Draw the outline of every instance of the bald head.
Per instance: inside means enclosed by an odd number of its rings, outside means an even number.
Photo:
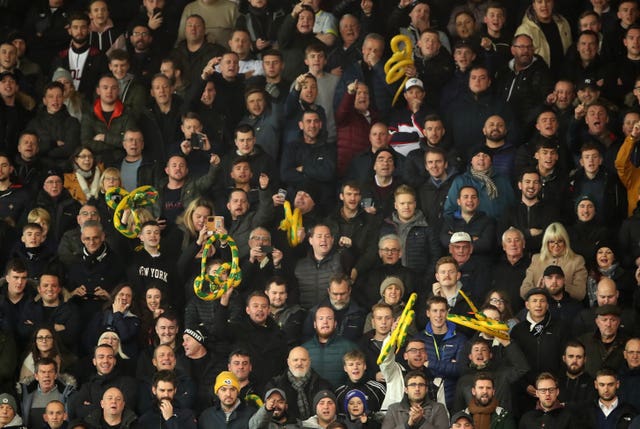
[[[601,306],[609,304],[613,305],[617,305],[618,301],[619,293],[615,281],[607,277],[602,277],[597,285],[596,295],[598,306]]]
[[[287,361],[288,366],[290,371],[294,376],[298,378],[303,377],[308,373],[311,366],[311,362],[310,357],[308,352],[305,348],[301,347],[294,347],[290,352]]]

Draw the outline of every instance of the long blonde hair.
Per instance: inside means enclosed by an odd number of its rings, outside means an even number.
[[[192,218],[193,214],[198,207],[204,207],[209,209],[211,216],[215,215],[214,207],[213,203],[209,200],[204,198],[196,198],[189,203],[182,216],[178,218],[177,223],[182,224],[191,237],[198,237],[198,231],[196,231],[194,223]]]
[[[569,236],[564,226],[559,222],[554,222],[547,227],[544,233],[540,254],[540,260],[543,261],[553,259],[553,257],[550,253],[548,247],[548,241],[563,239],[565,243],[565,251],[563,257],[571,258],[575,256],[575,254],[571,248]]]

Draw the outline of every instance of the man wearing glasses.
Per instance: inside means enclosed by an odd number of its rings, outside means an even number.
[[[558,401],[558,397],[560,390],[555,376],[547,372],[543,372],[537,378],[535,384],[535,395],[538,399],[535,408],[525,413],[520,420],[519,428],[522,429],[548,427],[552,427],[558,429],[570,428],[577,422],[576,419],[569,409],[565,408],[563,404]]]
[[[382,429],[386,429],[400,427],[444,429],[449,429],[448,413],[445,406],[429,399],[427,395],[429,381],[426,375],[420,369],[408,372],[403,381],[405,385],[404,390],[405,394],[401,401],[391,404],[385,417],[382,425]]]
[[[402,252],[400,238],[394,234],[388,234],[381,237],[378,242],[378,259],[371,269],[364,273],[360,273],[353,289],[354,299],[364,308],[370,308],[380,300],[379,288],[368,287],[368,285],[379,285],[388,277],[396,277],[403,281],[405,288],[404,298],[408,297],[410,293],[414,291],[417,283],[417,278],[412,270],[403,266],[401,262]]]

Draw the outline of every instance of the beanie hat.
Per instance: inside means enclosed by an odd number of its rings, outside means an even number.
[[[194,339],[199,343],[203,345],[205,344],[205,340],[206,338],[205,336],[200,330],[187,328],[186,330],[185,328],[184,334],[191,336]]]
[[[235,388],[240,391],[239,383],[236,377],[232,372],[228,371],[221,371],[216,378],[214,389],[214,393],[217,393],[219,389],[223,386],[230,386]]]
[[[389,276],[384,279],[380,285],[380,295],[383,296],[385,289],[391,285],[395,285],[399,287],[403,296],[404,296],[405,291],[405,287],[403,282],[400,278],[393,276]]]
[[[363,403],[365,414],[368,410],[368,405],[365,393],[360,390],[356,389],[351,389],[353,390],[348,391],[345,397],[343,402],[344,412],[348,414],[348,404],[350,400],[355,397],[359,398]]]
[[[332,391],[325,389],[320,391],[314,396],[313,401],[313,413],[314,411],[314,414],[318,404],[322,399],[327,398],[331,399],[334,403],[335,404],[337,404],[337,400],[335,395]]]

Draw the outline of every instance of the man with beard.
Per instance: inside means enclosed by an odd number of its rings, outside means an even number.
[[[140,417],[138,424],[144,429],[169,428],[178,429],[196,429],[197,425],[191,410],[178,408],[174,403],[174,399],[176,392],[176,379],[174,373],[168,370],[160,370],[154,376],[153,381],[152,392],[155,398],[155,406]]]
[[[303,420],[309,418],[313,413],[312,404],[312,400],[315,395],[322,390],[331,388],[330,384],[319,376],[311,367],[311,360],[308,351],[302,347],[295,347],[289,353],[287,360],[288,369],[286,372],[275,377],[268,383],[267,389],[277,388],[285,392],[289,402],[288,413],[292,420],[299,419]]]
[[[508,132],[506,123],[502,117],[498,115],[491,115],[485,122],[482,131],[485,138],[484,147],[488,149],[493,161],[492,165],[495,171],[511,179],[513,172],[513,165],[515,157],[516,149],[512,142],[506,140]]]
[[[24,189],[22,185],[13,182],[12,177],[14,172],[14,168],[10,159],[7,155],[0,153],[0,218],[10,220],[16,225],[23,221],[23,215],[25,218],[25,211],[30,204],[30,196],[28,190]]]
[[[313,335],[313,325],[315,318],[315,314],[319,307],[329,307],[334,311],[337,325],[337,334],[351,341],[357,341],[362,335],[366,317],[366,313],[356,302],[351,299],[352,289],[350,278],[344,274],[337,274],[332,276],[329,282],[328,293],[328,297],[315,307],[311,308],[307,316],[303,330],[303,336],[307,339]]]
[[[315,313],[314,324],[315,334],[309,341],[305,342],[302,346],[307,349],[312,362],[311,364],[314,369],[333,386],[339,386],[346,382],[346,375],[343,370],[341,362],[341,358],[347,352],[358,348],[356,345],[350,341],[344,338],[337,333],[337,323],[335,313],[332,307],[322,306],[317,309]],[[360,325],[360,332],[362,332],[362,325]]]
[[[539,172],[534,168],[529,167],[522,171],[518,180],[518,188],[521,193],[520,200],[508,209],[500,230],[505,230],[510,227],[514,227],[521,231],[524,235],[528,249],[532,252],[537,252],[541,248],[543,233],[548,225],[557,220],[556,207],[540,199],[540,195],[542,188],[542,180]]]
[[[582,303],[575,299],[565,292],[565,278],[563,269],[556,265],[550,265],[545,268],[543,274],[542,285],[549,293],[552,299],[549,302],[549,310],[553,318],[557,320],[561,320],[568,324],[576,317],[583,307]]]
[[[597,371],[594,384],[598,394],[597,400],[591,403],[589,407],[582,409],[582,427],[603,429],[608,428],[628,428],[631,421],[637,414],[636,410],[629,404],[620,399],[617,394],[620,384],[617,373],[611,369],[606,368]]]
[[[488,373],[480,373],[475,378],[471,392],[472,398],[464,412],[470,414],[473,418],[473,425],[474,429],[515,429],[516,425],[514,418],[506,409],[498,405],[499,403],[495,396],[494,380]]]
[[[213,428],[246,428],[250,418],[254,413],[255,409],[239,399],[239,384],[237,378],[230,371],[222,371],[216,378],[214,388],[214,392],[218,399],[214,406],[208,408],[201,413],[198,419],[198,429]]]
[[[553,83],[549,70],[542,58],[534,54],[534,44],[531,37],[526,34],[516,34],[511,45],[511,53],[513,57],[508,66],[500,72],[496,83],[500,96],[514,111],[515,115],[527,129],[535,122],[535,116],[540,104],[545,101],[547,94],[551,91]]]
[[[217,370],[223,365],[222,359],[209,352],[205,345],[207,341],[207,339],[201,330],[193,328],[186,328],[183,334],[183,347],[188,369],[187,372],[196,375],[196,380],[197,387],[195,404],[194,408],[196,412],[203,410],[211,403],[211,385]],[[238,386],[237,379],[233,376],[236,386]],[[217,394],[217,388],[213,392]]]
[[[98,49],[90,46],[89,39],[89,33],[90,19],[86,14],[82,12],[73,13],[69,16],[67,31],[71,38],[71,42],[69,48],[59,52],[58,56],[53,63],[52,70],[62,67],[70,71],[73,77],[73,83],[76,90],[84,95],[88,101],[92,99],[94,89],[100,76],[108,71],[107,60],[103,53]]]
[[[276,388],[272,388],[265,393],[264,400],[264,405],[260,407],[256,413],[250,419],[248,425],[249,429],[298,429],[299,427],[296,420],[290,418],[287,413],[288,409],[286,394],[282,389]]]
[[[473,390],[475,388],[477,392],[487,393],[486,380],[491,380],[491,398],[495,397],[502,409],[513,412],[513,391],[512,387],[517,380],[528,371],[529,367],[525,357],[519,346],[510,340],[505,340],[494,337],[488,339],[482,334],[471,340],[468,357],[468,364],[465,369],[461,368],[462,375],[458,380],[455,392],[455,401],[451,410],[455,411],[460,410],[467,406],[472,407],[472,404],[486,406],[488,403],[480,404],[478,396]],[[486,316],[493,318],[493,311],[497,312],[497,308],[485,308]],[[478,387],[478,380],[483,380],[483,388]],[[457,364],[462,367],[464,359]],[[471,409],[471,415],[477,412]],[[499,312],[495,315],[499,317]]]
[[[584,345],[576,340],[571,340],[566,345],[562,358],[565,368],[565,372],[561,374],[558,381],[560,388],[559,401],[563,403],[572,410],[577,411],[595,399],[596,393],[593,383],[593,377],[588,374],[585,370],[585,366],[586,358]]]

